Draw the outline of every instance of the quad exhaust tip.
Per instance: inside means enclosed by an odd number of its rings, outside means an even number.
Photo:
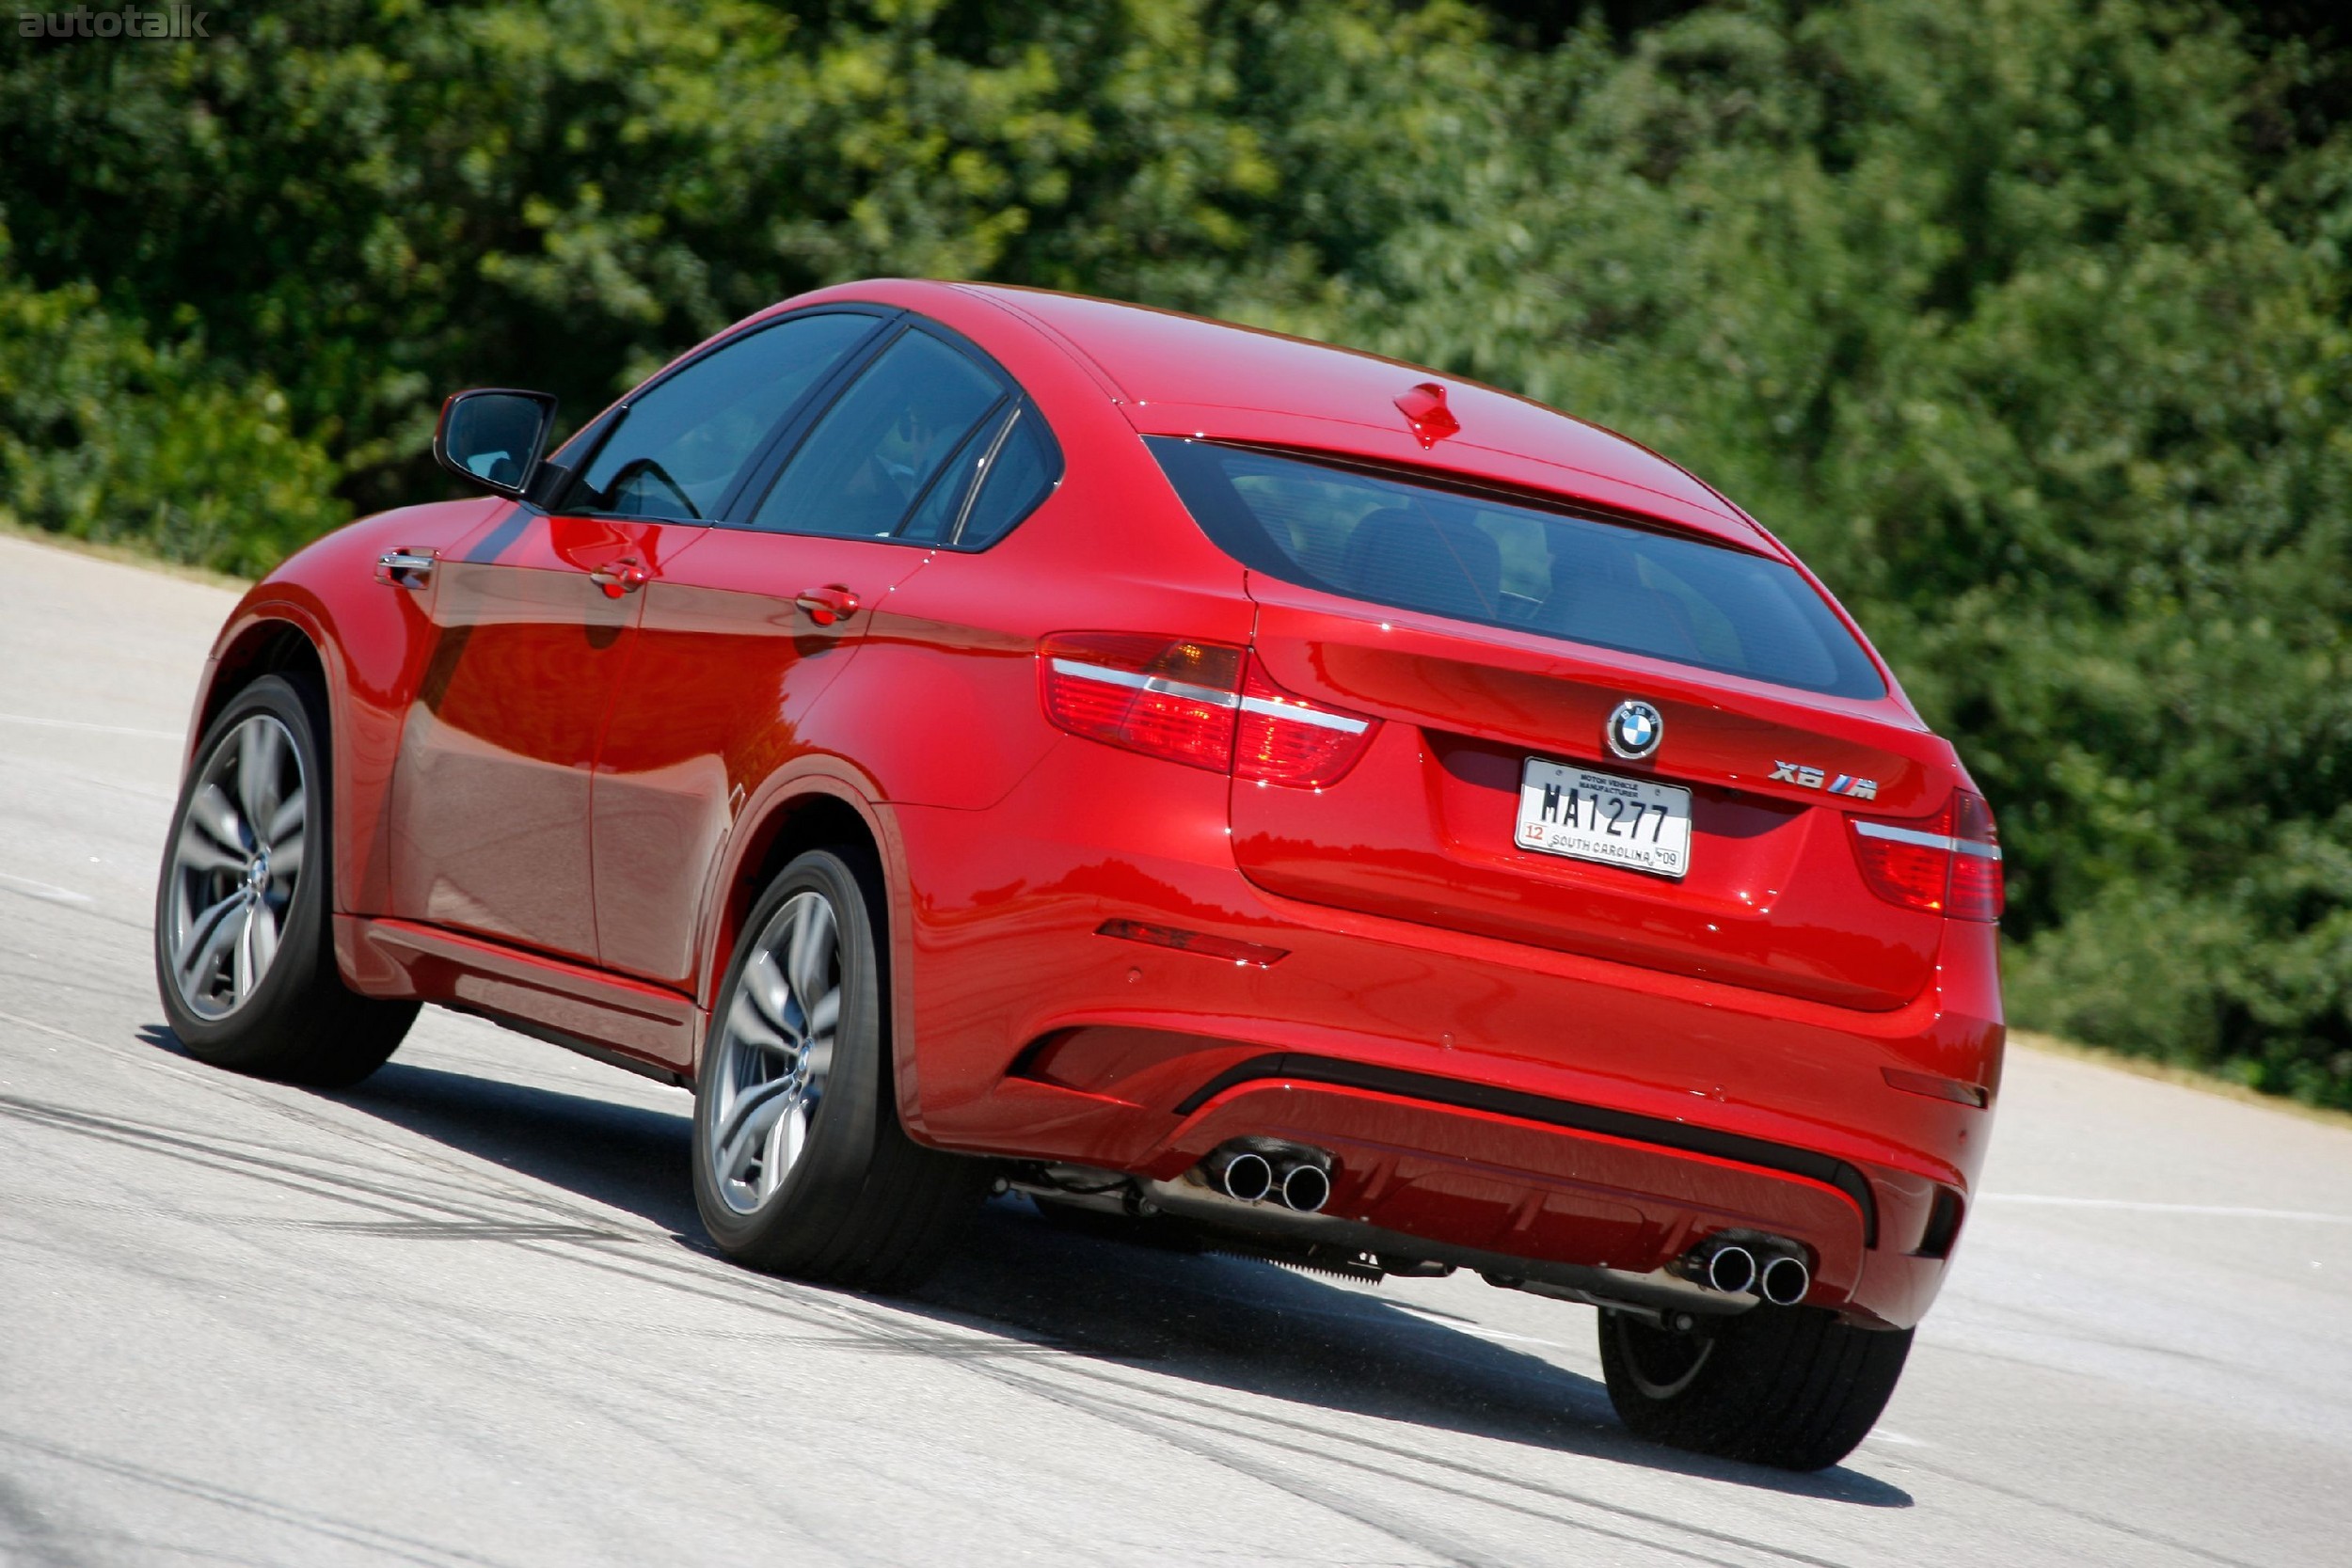
[[[1724,1294],[1754,1293],[1773,1306],[1792,1307],[1804,1302],[1811,1288],[1811,1272],[1801,1246],[1787,1239],[1751,1232],[1732,1232],[1713,1237],[1687,1253],[1676,1272]]]
[[[1729,1243],[1714,1248],[1704,1262],[1704,1278],[1709,1287],[1720,1291],[1734,1294],[1746,1292],[1756,1280],[1757,1267],[1755,1255],[1744,1246],[1735,1243]]]
[[[1327,1172],[1318,1164],[1300,1161],[1292,1164],[1280,1175],[1279,1195],[1284,1206],[1298,1212],[1311,1213],[1320,1212],[1330,1199],[1331,1184]]]
[[[1802,1259],[1792,1256],[1779,1256],[1766,1262],[1758,1277],[1758,1290],[1764,1299],[1776,1306],[1790,1307],[1801,1303],[1809,1291],[1810,1282],[1809,1269]]]
[[[1242,1203],[1254,1204],[1271,1200],[1299,1213],[1320,1212],[1332,1197],[1332,1164],[1327,1154],[1300,1146],[1279,1146],[1268,1140],[1252,1140],[1218,1148],[1200,1164],[1195,1177],[1212,1189]]]
[[[1262,1155],[1248,1149],[1219,1149],[1202,1163],[1202,1169],[1214,1188],[1237,1200],[1248,1203],[1261,1202],[1274,1191],[1275,1174],[1272,1164]]]

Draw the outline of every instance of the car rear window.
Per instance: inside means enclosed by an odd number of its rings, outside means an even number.
[[[1733,548],[1317,462],[1174,437],[1150,437],[1149,442],[1183,500],[1212,540],[1245,565],[1283,580],[1369,603],[1549,636],[1826,694],[1870,699],[1884,694],[1883,681],[1855,639],[1804,577],[1788,564]]]

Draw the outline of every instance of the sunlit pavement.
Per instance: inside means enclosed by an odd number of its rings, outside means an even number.
[[[1627,1437],[1599,1387],[1591,1313],[1460,1278],[1357,1286],[1228,1258],[1167,1255],[1055,1230],[1016,1199],[993,1204],[946,1274],[914,1301],[883,1302],[755,1276],[717,1260],[701,1239],[687,1181],[687,1097],[477,1022],[429,1011],[391,1066],[352,1092],[323,1096],[201,1069],[163,1031],[147,959],[149,908],[195,675],[230,594],[0,536],[11,602],[0,633],[0,1561],[40,1564],[1135,1563],[2344,1563],[2352,1536],[2352,1132],[2050,1055],[2014,1054],[1982,1198],[1884,1424],[1842,1468],[1805,1478],[1686,1457]]]

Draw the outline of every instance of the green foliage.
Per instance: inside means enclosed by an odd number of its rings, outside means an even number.
[[[210,46],[35,46],[0,62],[0,135],[44,152],[0,169],[16,272],[0,277],[0,503],[44,526],[146,538],[179,557],[253,568],[343,515],[438,486],[421,458],[437,396],[468,382],[547,385],[578,420],[649,367],[731,319],[804,286],[878,273],[990,277],[1141,299],[1304,331],[1513,387],[1631,434],[1692,467],[1791,540],[1871,629],[1931,722],[1954,736],[2000,815],[2011,858],[2011,1001],[2020,1021],[2352,1104],[2352,353],[2344,260],[2352,236],[2351,73],[2326,10],[2269,0],[1637,0],[1564,8],[1445,0],[1073,0],[1048,7],[981,0],[321,0],[216,15]]]
[[[0,518],[95,541],[134,543],[172,560],[257,575],[306,540],[349,520],[352,509],[332,492],[342,469],[325,446],[290,429],[287,398],[264,378],[226,375],[208,361],[196,336],[152,344],[136,326],[96,309],[91,286],[79,282],[42,293],[0,272]]]

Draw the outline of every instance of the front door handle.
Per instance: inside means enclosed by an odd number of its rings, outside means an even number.
[[[383,552],[376,564],[374,577],[378,582],[415,591],[421,590],[428,585],[437,563],[437,551],[401,548]]]
[[[589,575],[590,581],[597,586],[608,599],[616,599],[642,587],[648,580],[649,573],[634,560],[624,560],[607,567],[592,571]]]
[[[853,615],[860,607],[857,595],[842,584],[803,590],[795,599],[795,605],[819,626],[829,626]]]

